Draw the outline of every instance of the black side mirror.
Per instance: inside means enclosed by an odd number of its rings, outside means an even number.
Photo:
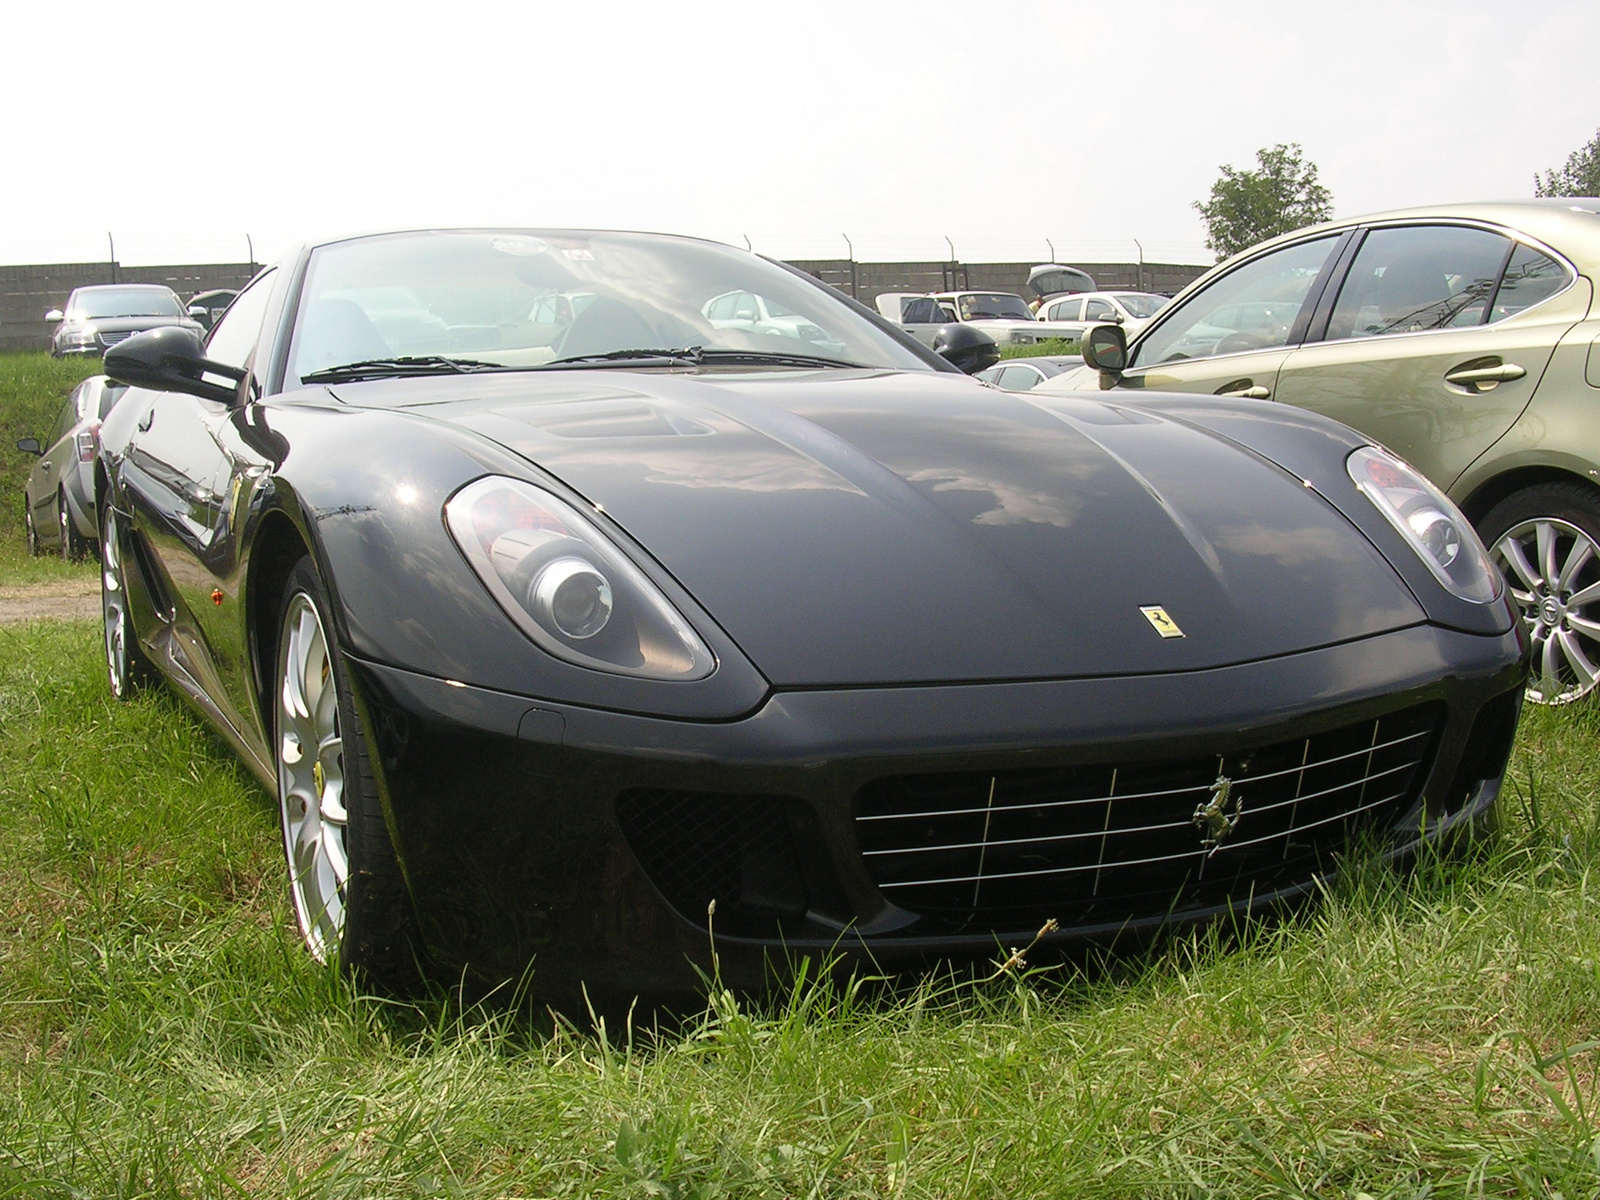
[[[1000,353],[994,339],[982,331],[966,324],[955,323],[942,326],[936,332],[932,347],[934,351],[964,373],[973,374],[986,369],[999,361]]]
[[[18,440],[16,446],[19,451],[37,456],[42,456],[43,450],[37,438],[27,437]]]
[[[1126,333],[1120,324],[1098,324],[1087,329],[1081,338],[1081,351],[1087,365],[1101,371],[1102,387],[1115,386],[1116,380],[1126,368],[1128,359]]]
[[[118,383],[164,391],[180,392],[228,404],[236,403],[237,389],[206,380],[202,376],[209,373],[242,382],[245,370],[205,359],[200,335],[194,330],[176,326],[168,326],[139,333],[108,349],[104,361],[105,374]]]

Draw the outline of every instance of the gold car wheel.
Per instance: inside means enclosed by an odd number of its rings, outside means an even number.
[[[1600,679],[1600,548],[1592,536],[1573,522],[1554,517],[1539,517],[1517,523],[1496,540],[1491,553],[1519,607],[1532,642],[1532,676],[1526,696],[1534,702],[1555,705],[1570,703],[1589,693]]]

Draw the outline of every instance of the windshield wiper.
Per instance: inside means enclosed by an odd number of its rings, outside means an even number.
[[[468,359],[449,358],[438,356],[404,356],[402,357],[369,359],[330,367],[300,377],[302,383],[319,383],[417,375],[463,373],[506,369],[496,364]]]
[[[814,367],[818,366],[860,369],[861,364],[829,357],[787,352],[773,352],[730,349],[710,349],[701,352],[701,359],[709,363],[784,365],[803,367]]]
[[[696,346],[682,349],[651,349],[639,348],[564,357],[539,365],[543,367],[554,367],[592,364],[597,365],[622,361],[658,360],[669,365],[699,365],[703,350]]]
[[[652,360],[663,365],[774,365],[778,366],[859,368],[859,364],[833,358],[796,353],[714,348],[692,346],[678,349],[630,349],[558,359],[540,368],[571,366],[600,366],[617,362],[631,362],[643,364]]]

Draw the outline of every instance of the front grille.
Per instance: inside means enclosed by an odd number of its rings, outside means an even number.
[[[102,332],[97,335],[102,345],[108,348],[126,340],[133,335],[133,331],[117,331],[113,332]]]
[[[623,792],[616,800],[617,819],[631,850],[666,901],[685,919],[704,925],[710,901],[716,900],[716,926],[721,932],[762,936],[780,932],[784,921],[805,913],[808,896],[797,859],[790,817],[795,802],[787,797],[698,792],[649,787]]]
[[[1065,925],[1116,923],[1213,905],[1302,883],[1330,867],[1333,854],[1368,832],[1381,833],[1416,801],[1433,757],[1444,710],[1429,704],[1315,735],[1227,755],[1103,765],[901,776],[874,780],[858,792],[855,827],[868,872],[889,901],[922,917],[915,930],[1030,927],[1052,916]],[[1196,818],[1207,804],[1218,811],[1212,821]],[[1228,781],[1228,802],[1221,804],[1223,778]],[[1207,829],[1221,836],[1207,847]]]

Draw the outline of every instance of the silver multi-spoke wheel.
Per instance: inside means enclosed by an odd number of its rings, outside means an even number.
[[[1591,535],[1572,521],[1543,515],[1511,525],[1494,543],[1491,554],[1507,581],[1532,639],[1533,656],[1528,698],[1539,703],[1564,705],[1589,693],[1600,678],[1600,549]]]
[[[117,699],[127,699],[132,683],[130,641],[132,634],[127,611],[127,598],[117,520],[114,509],[106,506],[101,520],[102,600],[105,650],[110,690]]]
[[[316,605],[307,593],[299,590],[288,600],[280,640],[277,711],[277,754],[280,803],[292,898],[299,926],[308,947],[321,962],[338,954],[345,921],[345,892],[348,875],[343,751],[336,682],[327,637]]]

